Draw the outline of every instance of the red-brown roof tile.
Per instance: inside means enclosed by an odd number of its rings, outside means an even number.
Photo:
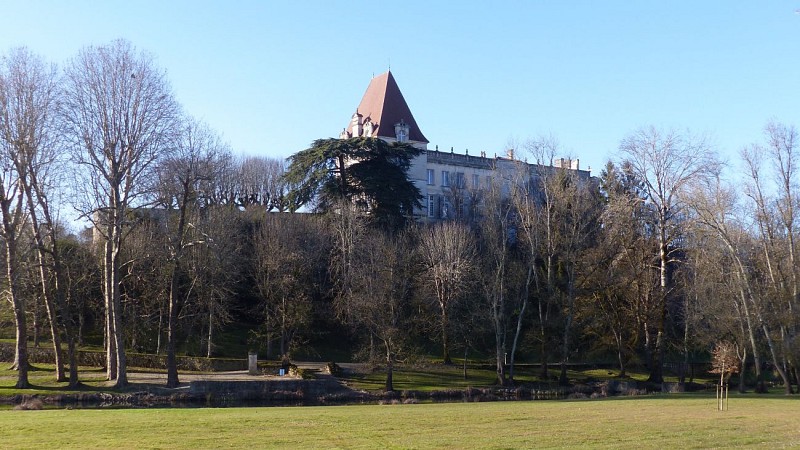
[[[387,72],[377,76],[372,79],[358,107],[357,112],[362,115],[365,122],[368,117],[376,128],[373,132],[373,136],[396,138],[394,126],[402,120],[409,126],[409,140],[427,143],[429,142],[421,132],[391,72]],[[351,132],[351,123],[347,124],[346,131]]]

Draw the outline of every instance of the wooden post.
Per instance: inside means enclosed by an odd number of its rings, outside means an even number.
[[[729,387],[727,382],[725,385],[725,410],[728,410],[728,395]]]
[[[718,386],[718,392],[717,396],[718,404],[718,410],[723,412],[724,408],[725,388],[724,382],[725,364],[724,359],[722,362],[722,369],[720,372],[720,382]]]

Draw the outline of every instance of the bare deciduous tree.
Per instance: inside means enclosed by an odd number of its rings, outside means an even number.
[[[59,97],[56,68],[48,65],[22,47],[13,51],[4,61],[4,89],[1,125],[3,138],[8,144],[8,153],[20,176],[19,181],[24,192],[38,261],[39,285],[46,309],[54,350],[57,381],[64,381],[65,377],[61,346],[61,334],[63,330],[67,339],[70,358],[70,384],[77,385],[77,368],[75,362],[75,345],[70,321],[63,322],[59,319],[70,316],[66,310],[62,261],[58,244],[57,207],[53,207],[50,199],[58,192],[59,184],[56,174],[64,162],[59,139],[56,108]]]
[[[76,186],[82,195],[81,211],[91,221],[104,243],[104,290],[107,324],[108,377],[115,380],[117,388],[127,384],[126,361],[120,286],[120,255],[127,227],[127,213],[131,208],[142,204],[147,185],[143,181],[149,177],[156,160],[165,155],[173,145],[179,111],[164,73],[156,67],[151,56],[137,51],[129,42],[118,40],[104,46],[84,48],[67,66],[64,87],[63,117],[68,135],[73,144],[75,161],[83,168],[81,183]]]
[[[748,250],[753,245],[745,230],[745,225],[738,219],[744,215],[738,208],[735,190],[731,187],[724,185],[717,176],[704,183],[697,183],[693,191],[691,204],[696,224],[700,227],[699,232],[704,232],[716,238],[732,263],[733,278],[736,294],[730,307],[738,313],[740,324],[752,351],[757,383],[757,391],[765,391],[761,370],[761,355],[760,346],[757,340],[758,326],[754,308],[758,308],[757,290],[752,286],[753,272],[752,256]]]
[[[159,201],[166,210],[166,220],[169,230],[169,249],[168,264],[169,280],[167,342],[167,387],[175,387],[179,384],[176,359],[177,322],[180,299],[185,297],[185,288],[180,285],[180,275],[184,261],[185,250],[189,247],[205,243],[203,237],[198,235],[199,240],[189,238],[189,230],[195,226],[202,193],[216,176],[220,169],[218,160],[228,153],[227,149],[208,127],[191,118],[187,118],[173,153],[160,161],[157,168]]]
[[[191,287],[190,305],[185,309],[199,319],[201,329],[205,328],[206,354],[210,359],[215,349],[215,332],[231,321],[233,317],[231,309],[236,292],[235,288],[245,272],[248,262],[242,259],[241,255],[244,244],[241,238],[241,215],[239,211],[225,206],[217,206],[201,210],[196,225],[190,231],[192,240],[202,244],[190,246],[187,267],[188,280]]]
[[[257,289],[262,300],[261,309],[266,327],[268,344],[272,341],[274,335],[278,335],[280,356],[287,359],[290,351],[295,345],[297,337],[308,331],[312,318],[312,301],[318,281],[315,276],[322,265],[327,262],[326,248],[324,234],[317,217],[299,214],[267,213],[259,223],[260,228],[254,238],[255,258],[253,269]]]
[[[393,391],[393,368],[401,353],[407,344],[409,335],[407,326],[414,276],[413,247],[408,230],[394,237],[375,231],[370,234],[357,249],[357,265],[354,269],[354,287],[350,305],[352,316],[356,324],[364,328],[383,348],[383,360],[386,365],[387,375],[385,387],[386,391]]]
[[[491,183],[484,194],[482,213],[478,222],[479,250],[481,257],[481,286],[488,305],[488,317],[492,324],[495,340],[494,350],[497,381],[501,385],[507,385],[506,366],[505,362],[507,345],[506,340],[509,312],[509,298],[512,294],[513,288],[510,279],[513,266],[510,249],[514,214],[513,204],[503,195],[503,190],[508,188],[509,179],[498,170],[494,171]]]
[[[350,303],[355,287],[355,269],[357,262],[356,249],[360,247],[367,233],[366,223],[362,216],[349,201],[340,201],[335,207],[337,212],[327,215],[332,244],[331,249],[331,269],[332,287],[334,298],[334,309],[341,320],[348,324],[353,324],[352,309]]]
[[[670,282],[669,267],[674,261],[675,252],[680,248],[678,239],[681,229],[681,224],[686,205],[684,195],[685,188],[690,181],[706,175],[710,168],[715,167],[712,155],[706,142],[701,138],[670,131],[666,132],[651,127],[640,129],[621,141],[620,150],[635,176],[640,180],[648,203],[654,214],[653,226],[658,240],[659,293],[658,304],[659,315],[656,320],[655,329],[656,336],[650,372],[649,381],[658,383],[663,382],[663,365],[666,348],[666,329],[668,299],[675,286]]]
[[[284,171],[284,161],[275,158],[248,156],[238,161],[239,168],[238,181],[238,192],[239,204],[245,208],[257,205],[269,211],[274,210],[284,212],[288,210],[287,185],[283,178]]]
[[[552,162],[558,147],[558,142],[552,137],[548,136],[529,141],[526,146],[532,157],[542,165],[529,174],[527,169],[517,175],[520,179],[515,183],[511,197],[517,212],[518,232],[527,264],[525,286],[512,351],[511,377],[513,380],[513,366],[525,311],[527,307],[531,289],[536,293],[537,318],[539,327],[537,337],[540,346],[541,378],[548,379],[548,324],[555,301],[555,263],[556,249],[555,220],[553,209],[557,204],[552,200],[551,183],[542,182],[549,178],[552,168],[544,165]]]
[[[789,372],[795,365],[792,346],[796,346],[798,323],[795,312],[798,306],[798,291],[796,235],[797,231],[795,224],[797,195],[796,152],[798,144],[797,131],[792,127],[772,122],[765,128],[768,146],[752,145],[742,151],[750,180],[745,191],[750,201],[758,232],[757,238],[763,264],[763,286],[753,288],[753,313],[761,330],[774,365],[783,380],[787,394],[793,391]],[[772,176],[773,184],[769,184],[769,178],[765,179],[764,162],[768,165],[767,173]]]
[[[449,340],[450,330],[449,323],[452,311],[469,286],[475,270],[476,258],[474,243],[474,237],[466,225],[455,222],[442,222],[421,231],[420,248],[421,257],[427,279],[431,281],[439,311],[439,326],[441,335],[444,364],[451,364]]]
[[[19,175],[7,154],[3,154],[0,166],[0,213],[2,217],[2,239],[5,249],[5,272],[6,284],[5,293],[13,308],[16,332],[15,358],[14,366],[18,372],[16,388],[29,388],[28,371],[26,301],[21,291],[22,261],[21,253],[23,249],[20,240],[26,223],[24,211],[24,194],[19,181]],[[7,152],[7,145],[3,144],[3,153]]]
[[[597,302],[583,314],[596,319],[587,323],[587,331],[605,338],[610,333],[610,338],[616,351],[621,377],[626,377],[626,365],[639,341],[640,329],[644,329],[649,321],[647,299],[652,288],[650,263],[654,247],[647,231],[646,222],[647,209],[643,207],[639,189],[639,183],[625,167],[619,168],[609,161],[601,176],[601,187],[606,197],[606,204],[600,219],[602,224],[596,252],[592,254],[591,264],[595,264],[598,269],[595,273],[596,287],[592,295]]]

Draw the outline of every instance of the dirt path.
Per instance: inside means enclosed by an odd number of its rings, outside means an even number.
[[[283,376],[263,374],[255,375],[251,375],[245,370],[240,371],[228,371],[224,372],[179,374],[180,388],[187,388],[192,381],[262,381],[288,379],[296,379],[288,375]],[[128,382],[140,384],[165,385],[167,377],[166,372],[155,373],[153,372],[146,372],[128,371]],[[312,362],[295,362],[298,368],[316,371],[321,375],[326,363]],[[345,364],[347,369],[352,369],[355,364]],[[109,385],[114,382],[108,382]]]

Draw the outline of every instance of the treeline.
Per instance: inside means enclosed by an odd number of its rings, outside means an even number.
[[[126,349],[166,353],[169,387],[178,385],[176,355],[185,341],[203,342],[204,354],[212,357],[220,332],[247,322],[252,345],[286,358],[321,335],[342,340],[352,353],[387,367],[387,390],[392,388],[392,366],[419,356],[427,344],[436,344],[446,364],[456,355],[492,355],[499,384],[512,384],[517,360],[541,362],[541,376],[567,382],[568,362],[614,358],[622,376],[630,363],[647,367],[652,382],[662,382],[665,362],[681,362],[681,380],[692,360],[706,359],[715,345],[728,344],[752,375],[740,377],[740,390],[751,377],[756,390],[764,390],[768,372],[775,371],[789,393],[798,382],[798,294],[796,129],[770,122],[763,141],[741,151],[745,173],[725,182],[722,165],[702,137],[651,128],[640,129],[621,141],[619,161],[609,162],[597,179],[582,178],[577,171],[522,163],[499,166],[481,189],[453,186],[447,197],[457,212],[451,220],[426,225],[409,220],[420,195],[406,177],[410,161],[420,151],[374,139],[318,140],[285,162],[266,158],[237,158],[211,129],[187,115],[174,98],[164,74],[149,57],[124,41],[83,49],[60,70],[22,48],[9,52],[0,66],[0,170],[4,288],[16,332],[17,386],[27,387],[27,341],[46,335],[53,341],[58,379],[78,383],[74,349],[87,334],[103,336],[108,377],[123,387],[127,382]],[[94,225],[90,233],[79,237],[68,235],[58,213],[69,203]],[[524,145],[532,160],[551,161],[561,151],[551,139],[534,139]],[[292,213],[303,205],[316,214]]]
[[[216,214],[206,214],[198,221],[197,211],[246,209],[254,206],[282,212],[290,207],[280,186],[283,162],[261,158],[236,158],[213,131],[184,112],[175,99],[164,72],[154,65],[152,57],[121,40],[102,46],[84,48],[60,69],[24,48],[10,50],[0,65],[0,207],[4,253],[4,289],[13,317],[16,340],[14,367],[19,371],[17,387],[28,387],[27,341],[30,327],[37,343],[44,325],[53,342],[57,380],[67,380],[65,359],[69,359],[70,385],[78,383],[75,349],[89,319],[103,330],[108,376],[119,386],[127,385],[125,349],[141,340],[138,324],[147,320],[149,303],[140,298],[158,302],[158,349],[167,352],[169,385],[177,385],[176,345],[182,305],[191,297],[211,314],[210,332],[228,317],[221,309],[230,296],[236,259],[228,250],[238,242],[223,235],[237,231]],[[68,235],[59,219],[72,208],[93,225],[90,238],[81,240]],[[144,222],[161,224],[148,242],[134,240],[149,229]],[[62,341],[67,343],[68,354],[62,355]]]

